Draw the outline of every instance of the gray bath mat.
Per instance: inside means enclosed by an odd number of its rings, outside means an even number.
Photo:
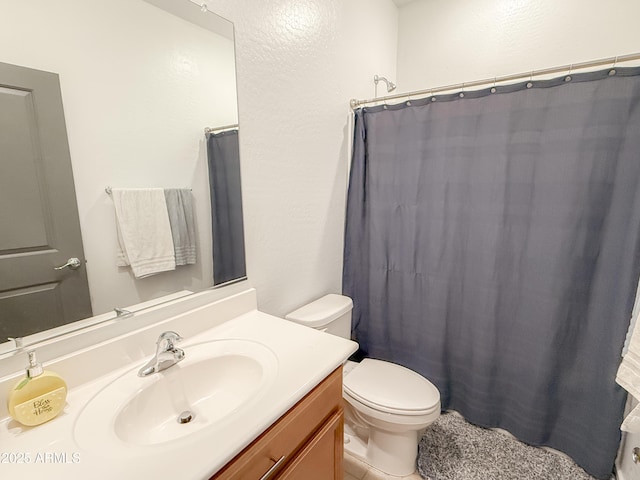
[[[423,478],[434,480],[596,480],[567,457],[527,445],[503,433],[471,425],[456,413],[445,413],[428,429],[419,444],[418,471]]]

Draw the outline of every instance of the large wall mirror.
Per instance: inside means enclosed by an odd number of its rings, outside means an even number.
[[[0,131],[0,187],[0,353],[10,351],[14,344],[6,338],[28,336],[26,344],[86,324],[89,315],[93,322],[114,317],[116,308],[133,310],[244,277],[244,252],[238,150],[238,122],[233,24],[192,0],[72,0],[42,1],[2,0],[0,23]],[[196,262],[144,278],[136,278],[129,267],[117,266],[118,240],[113,199],[107,189],[153,188],[190,189],[195,221]],[[53,219],[56,211],[64,211],[64,201],[77,204],[78,226]],[[59,245],[64,237],[75,229],[81,237],[80,253],[67,252]],[[56,119],[56,100],[48,100],[48,81],[59,82],[58,95],[64,122]],[[84,275],[89,288],[86,296],[75,292],[59,294],[62,285],[77,284]],[[233,256],[235,273],[223,272],[214,279],[214,265],[222,266]],[[49,158],[65,152],[70,166],[52,166]],[[28,283],[25,279],[33,270],[46,270],[48,277]],[[237,156],[231,163],[210,167],[226,151]],[[80,267],[55,270],[74,256],[81,260]],[[40,218],[41,226],[33,228],[30,219]],[[66,146],[53,136],[64,133]],[[222,247],[229,255],[219,253]]]

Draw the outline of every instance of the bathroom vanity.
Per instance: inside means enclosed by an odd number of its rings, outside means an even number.
[[[0,478],[140,478],[152,475],[186,479],[316,479],[342,478],[343,419],[342,400],[342,364],[357,347],[354,342],[313,330],[258,311],[254,289],[247,289],[241,292],[170,317],[125,335],[56,359],[43,358],[46,368],[60,374],[68,381],[69,393],[63,414],[35,428],[24,427],[8,417],[5,405],[6,393],[23,373],[19,372],[0,378]],[[167,331],[176,331],[185,339],[176,346],[184,350],[184,360],[160,372],[141,378],[137,373],[155,351],[157,337]],[[186,408],[193,412],[193,419],[183,424],[176,421]]]

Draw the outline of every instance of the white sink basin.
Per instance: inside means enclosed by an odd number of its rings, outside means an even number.
[[[197,441],[197,432],[219,428],[233,421],[249,407],[256,404],[275,380],[278,367],[277,357],[269,348],[255,341],[227,339],[207,342],[184,347],[185,360],[161,372],[142,378],[137,375],[139,365],[111,382],[91,399],[79,415],[74,428],[74,436],[81,447],[103,454],[113,454],[119,456],[126,452],[140,454],[139,449],[156,449],[170,442],[183,441]],[[179,423],[178,418],[185,411],[190,412],[192,419],[187,423]]]

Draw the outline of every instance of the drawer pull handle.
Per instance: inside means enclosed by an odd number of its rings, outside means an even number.
[[[271,476],[276,470],[284,461],[286,456],[283,455],[280,459],[276,461],[274,465],[259,479],[261,480],[268,480]]]

